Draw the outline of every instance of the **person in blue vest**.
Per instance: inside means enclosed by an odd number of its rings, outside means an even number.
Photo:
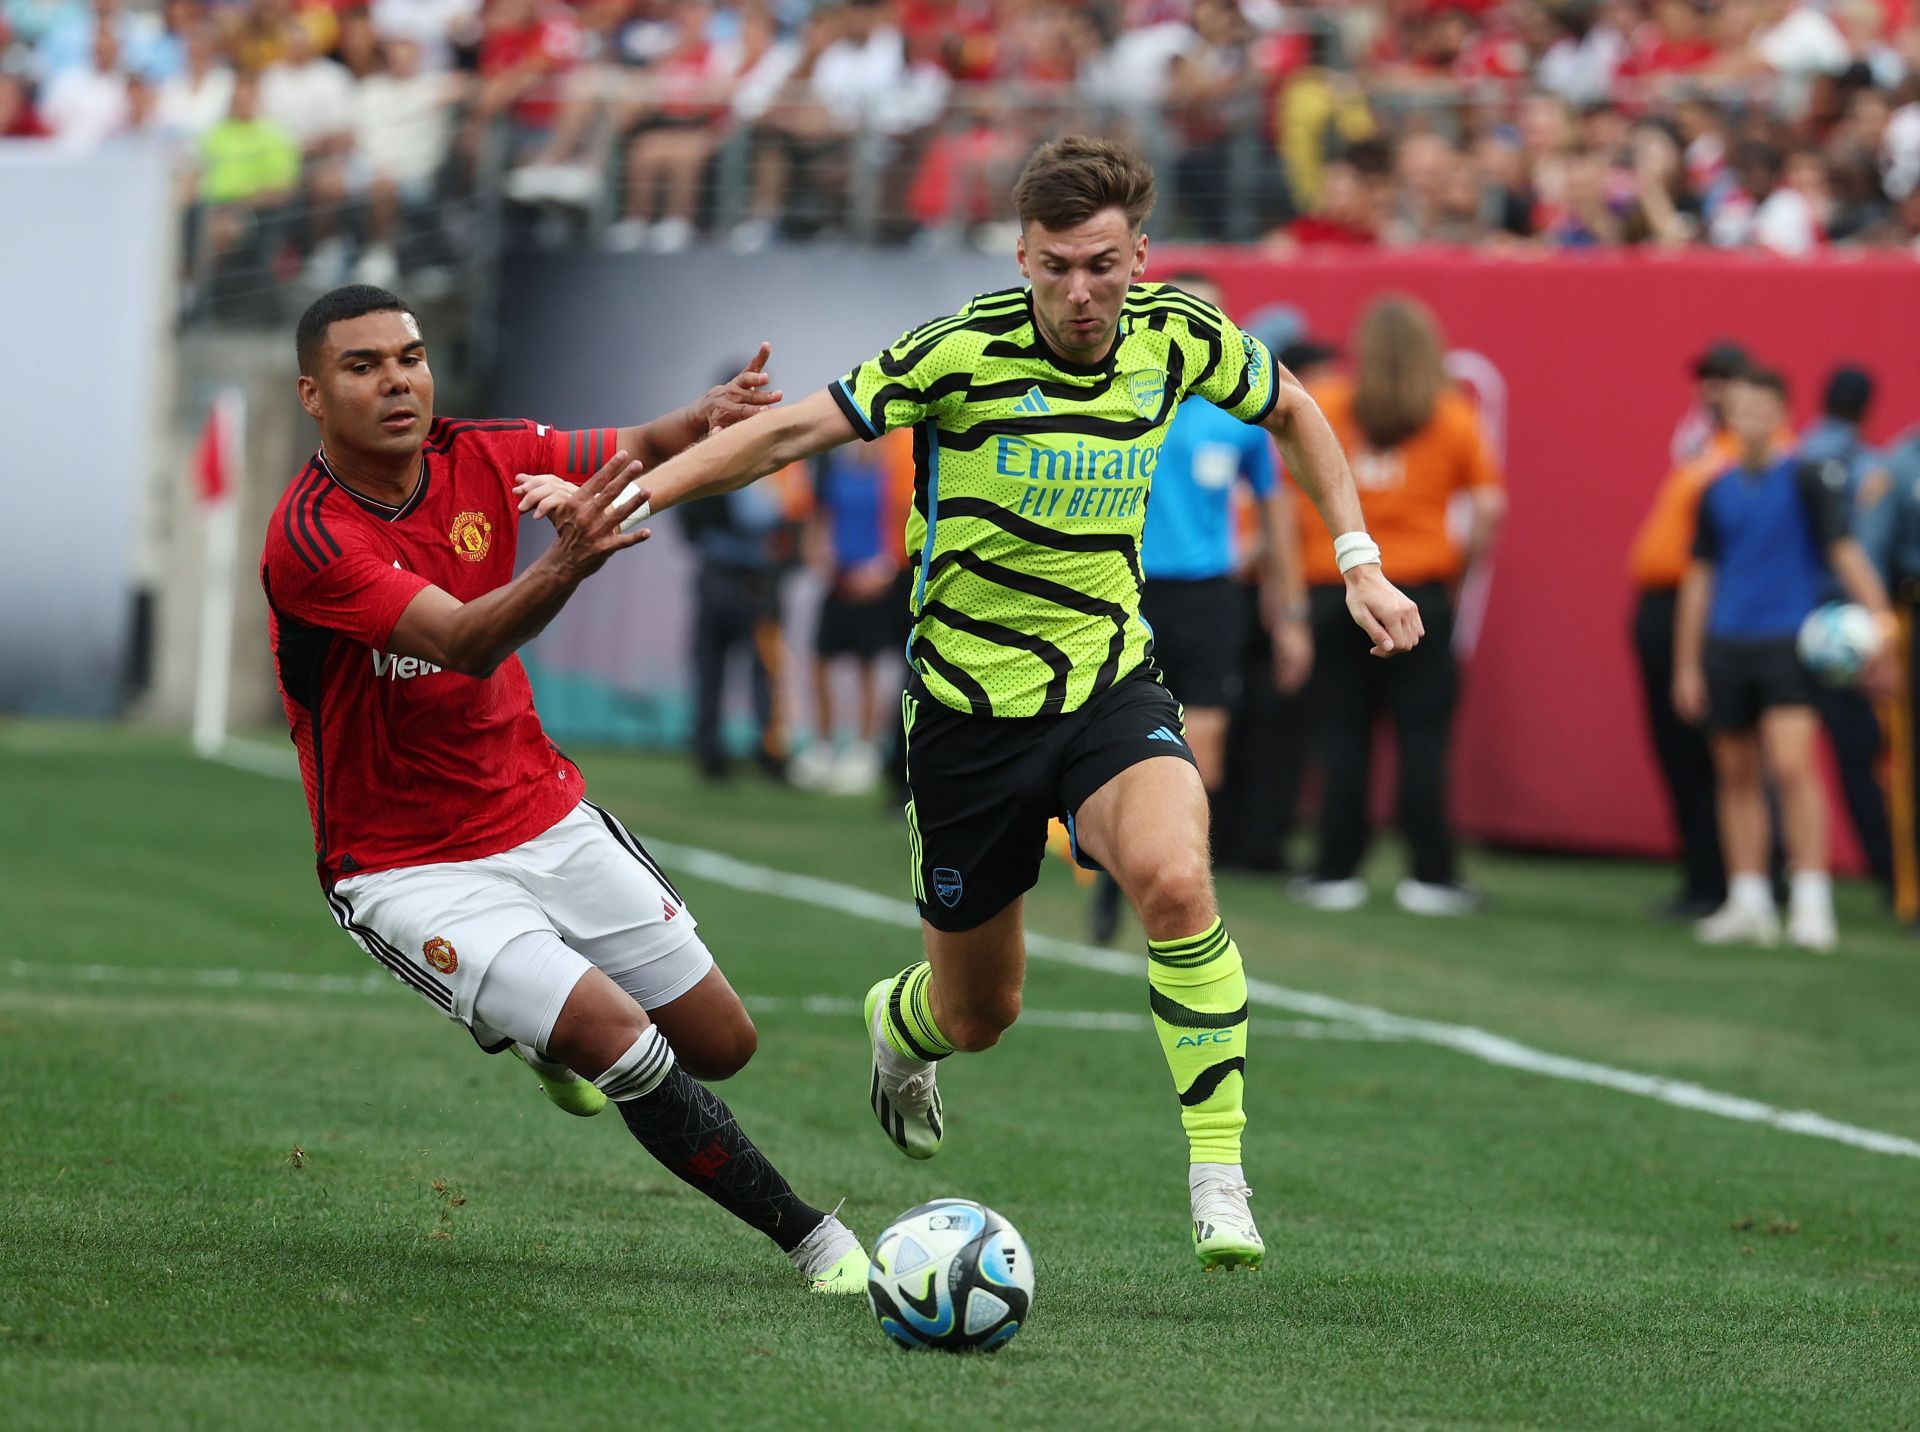
[[[1886,797],[1877,772],[1885,741],[1871,698],[1857,687],[1816,686],[1817,707],[1832,746],[1848,817],[1874,879],[1891,895],[1894,891],[1894,860]],[[1854,536],[1864,538],[1864,516],[1885,486],[1878,454],[1865,440],[1863,426],[1875,392],[1872,375],[1857,366],[1843,365],[1831,371],[1823,396],[1821,415],[1802,433],[1798,452],[1805,461],[1821,464],[1835,463],[1844,479],[1842,504]],[[1826,600],[1845,600],[1837,582],[1830,582]]]
[[[1888,717],[1888,784],[1894,816],[1892,827],[1895,913],[1904,921],[1920,921],[1920,759],[1916,759],[1916,715],[1920,707],[1920,583],[1920,431],[1911,430],[1884,453],[1884,463],[1867,476],[1861,540],[1892,595],[1897,624],[1891,691],[1885,707]]]
[[[1727,424],[1740,446],[1740,459],[1707,487],[1700,501],[1692,561],[1682,585],[1676,615],[1674,705],[1686,720],[1706,723],[1715,766],[1719,820],[1729,879],[1726,903],[1694,927],[1702,942],[1775,944],[1781,929],[1768,876],[1767,778],[1777,790],[1790,877],[1786,937],[1801,948],[1830,952],[1838,942],[1829,874],[1827,800],[1815,753],[1819,722],[1813,685],[1796,652],[1797,631],[1836,578],[1849,598],[1891,623],[1884,586],[1851,529],[1844,472],[1837,465],[1774,452],[1771,439],[1786,413],[1786,385],[1778,373],[1755,367],[1729,383]],[[1884,682],[1884,652],[1867,681],[1870,687]]]
[[[1183,710],[1184,736],[1213,808],[1224,779],[1229,717],[1240,691],[1247,607],[1235,574],[1234,488],[1244,485],[1257,503],[1263,532],[1260,612],[1274,638],[1276,664],[1293,690],[1306,678],[1312,650],[1301,602],[1288,601],[1288,554],[1296,547],[1286,497],[1277,480],[1277,460],[1271,437],[1205,402],[1191,398],[1176,411],[1160,453],[1142,535],[1142,614],[1153,634],[1152,658]],[[1093,939],[1105,945],[1116,935],[1122,904],[1119,884],[1104,874],[1095,888],[1089,924]],[[1204,276],[1189,272],[1171,276],[1172,285],[1216,307],[1222,303],[1218,289]]]

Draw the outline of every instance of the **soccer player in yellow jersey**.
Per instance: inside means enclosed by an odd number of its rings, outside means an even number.
[[[935,1068],[942,1057],[990,1047],[1018,1016],[1024,972],[1023,898],[1038,876],[1050,816],[1064,816],[1080,853],[1114,875],[1148,934],[1150,1003],[1191,1147],[1189,1178],[1195,1248],[1203,1267],[1257,1267],[1263,1254],[1240,1161],[1248,997],[1240,953],[1218,916],[1208,859],[1206,795],[1182,735],[1180,708],[1152,662],[1152,633],[1139,616],[1142,521],[1161,442],[1180,401],[1193,394],[1275,434],[1292,473],[1333,531],[1349,609],[1382,658],[1409,650],[1423,634],[1415,606],[1385,579],[1338,442],[1303,387],[1215,307],[1166,285],[1144,283],[1154,174],[1133,149],[1110,141],[1070,137],[1040,148],[1013,190],[1022,229],[1015,251],[1027,286],[978,297],[957,314],[924,325],[823,391],[752,418],[668,461],[646,478],[651,511],[736,487],[838,444],[913,427],[917,488],[904,539],[913,570],[911,676],[902,707],[908,735],[909,839],[926,959],[873,986],[865,1010],[873,1048],[872,1107],[891,1139],[913,1158],[933,1155],[943,1135]],[[523,508],[541,508],[552,486],[535,477],[523,485]]]

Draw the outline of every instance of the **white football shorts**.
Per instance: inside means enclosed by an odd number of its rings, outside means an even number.
[[[502,1049],[509,1038],[476,1016],[476,1000],[497,954],[523,936],[548,933],[565,944],[520,940],[520,949],[541,948],[540,958],[506,960],[488,994],[488,1010],[499,1010],[503,998],[528,1005],[513,1036],[537,1045],[549,1033],[568,992],[589,967],[598,967],[648,1010],[670,1003],[697,985],[713,964],[689,909],[651,856],[612,813],[584,800],[552,828],[506,852],[475,860],[413,866],[343,878],[327,896],[335,918],[372,958],[443,1013],[467,1025],[483,1048]]]

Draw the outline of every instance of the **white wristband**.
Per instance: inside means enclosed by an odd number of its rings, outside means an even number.
[[[1356,566],[1381,563],[1380,549],[1368,533],[1361,531],[1351,531],[1338,536],[1333,540],[1337,567],[1343,575]]]
[[[650,501],[643,501],[639,507],[622,520],[619,531],[623,534],[627,533],[644,521],[651,515]],[[615,501],[616,506],[628,500],[642,488],[639,482],[630,482]]]

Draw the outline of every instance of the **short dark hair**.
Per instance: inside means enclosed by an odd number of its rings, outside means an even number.
[[[1123,211],[1131,228],[1137,233],[1153,210],[1156,185],[1152,168],[1133,146],[1119,141],[1072,135],[1042,145],[1028,160],[1014,186],[1013,200],[1022,225],[1035,221],[1052,231],[1074,227],[1106,208],[1117,207]]]
[[[297,356],[301,373],[310,376],[320,363],[325,336],[332,324],[379,312],[399,312],[418,319],[413,309],[396,295],[382,288],[364,284],[351,284],[333,289],[314,301],[305,311],[298,322],[295,336]]]
[[[1862,422],[1874,396],[1874,382],[1870,373],[1856,366],[1844,365],[1833,370],[1829,377],[1823,400],[1824,411],[1829,417],[1856,424]]]
[[[1789,399],[1788,384],[1783,374],[1777,369],[1752,364],[1736,376],[1736,380],[1771,392],[1784,403]]]

